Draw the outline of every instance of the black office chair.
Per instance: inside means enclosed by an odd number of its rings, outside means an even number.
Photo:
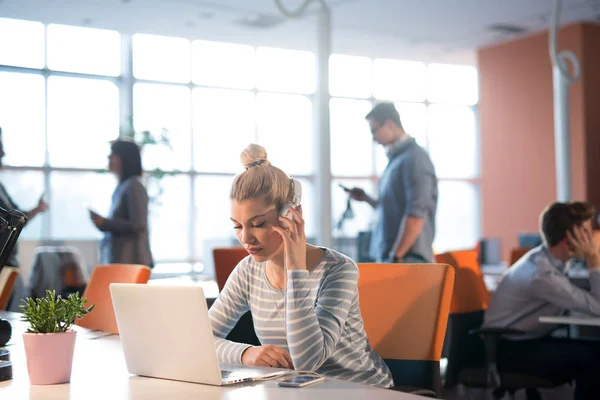
[[[248,311],[242,315],[234,327],[226,337],[226,339],[235,342],[249,344],[255,346],[260,346],[261,344],[256,334],[253,323],[252,315],[250,311]],[[212,306],[215,300],[214,298],[207,298],[207,304],[209,308]]]
[[[526,390],[527,400],[538,400],[542,398],[536,389],[545,388],[553,388],[558,385],[548,379],[534,375],[506,372],[499,369],[497,364],[498,354],[498,343],[502,336],[509,334],[518,335],[524,332],[509,328],[482,328],[484,311],[480,310],[475,312],[451,314],[448,328],[450,332],[447,338],[450,342],[448,346],[448,362],[444,384],[445,388],[452,388],[458,385],[473,388],[491,389],[494,399],[502,399],[507,392],[512,400],[517,391],[522,389]]]

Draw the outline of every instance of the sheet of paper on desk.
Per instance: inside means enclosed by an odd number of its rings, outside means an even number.
[[[98,330],[91,330],[75,326],[74,325],[73,330],[77,331],[77,337],[81,339],[90,340],[98,339],[103,337],[112,336],[113,334],[105,332]],[[13,329],[10,341],[6,345],[6,347],[9,347],[23,344],[22,333],[26,332],[26,326],[21,326],[15,327],[15,322],[17,321],[12,320],[11,323]],[[19,320],[18,324],[26,324]]]
[[[22,315],[18,313],[9,312],[5,312],[1,318],[10,321],[17,321],[21,320],[21,317]]]
[[[578,278],[585,279],[589,278],[589,272],[587,269],[581,268],[576,268],[578,269],[573,269],[568,272],[569,279],[570,278]]]
[[[108,333],[100,330],[93,330],[85,328],[80,327],[75,325],[73,328],[77,333],[77,337],[84,339],[89,339],[91,340],[109,336],[113,335],[112,333]]]

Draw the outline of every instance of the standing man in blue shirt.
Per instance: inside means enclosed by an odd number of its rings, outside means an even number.
[[[593,239],[591,221],[595,213],[594,207],[587,203],[581,202],[563,203],[557,202],[548,206],[542,213],[540,220],[540,229],[544,243],[528,252],[507,271],[492,297],[484,318],[484,327],[514,328],[523,331],[523,335],[500,340],[498,350],[498,366],[501,371],[528,374],[547,378],[557,385],[576,380],[575,400],[600,398],[600,341],[556,338],[550,335],[558,326],[539,323],[539,316],[559,316],[567,310],[575,310],[600,317],[600,252]],[[567,275],[567,261],[574,257],[585,260],[589,270],[590,292],[586,291],[571,283]]]
[[[424,263],[433,261],[433,251],[432,246],[435,234],[435,218],[438,196],[437,178],[434,167],[427,152],[417,144],[415,140],[405,132],[398,113],[393,103],[385,102],[376,105],[366,116],[374,141],[384,146],[389,162],[379,182],[377,200],[369,196],[363,189],[354,188],[349,191],[351,197],[355,200],[368,202],[376,211],[377,223],[371,236],[370,255],[378,262]]]

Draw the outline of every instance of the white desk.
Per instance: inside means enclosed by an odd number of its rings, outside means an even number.
[[[376,399],[417,400],[423,397],[331,379],[327,379],[325,383],[301,389],[281,388],[276,386],[276,380],[225,387],[220,387],[135,376],[128,373],[122,352],[119,337],[115,335],[92,339],[86,339],[78,333],[75,350],[71,380],[69,384],[41,386],[30,385],[27,372],[24,350],[20,337],[26,326],[17,320],[18,314],[0,312],[0,318],[10,319],[13,329],[14,344],[6,347],[10,351],[13,364],[13,380],[0,382],[0,399],[55,400],[132,399],[178,399],[210,400],[277,399],[295,400],[322,399]]]
[[[570,270],[567,274],[570,279],[589,279],[589,270],[585,268],[574,268]]]
[[[600,317],[573,316],[549,316],[545,317],[540,317],[539,320],[540,323],[555,324],[572,325],[589,326],[600,326]]]

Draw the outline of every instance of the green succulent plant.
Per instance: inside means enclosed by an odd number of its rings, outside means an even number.
[[[55,290],[46,290],[46,297],[38,298],[27,298],[22,300],[23,304],[19,306],[23,311],[22,319],[30,324],[27,333],[59,333],[69,331],[77,319],[80,319],[93,310],[95,305],[86,308],[87,298],[81,298],[78,293],[70,294],[66,299],[59,295],[57,296]]]

